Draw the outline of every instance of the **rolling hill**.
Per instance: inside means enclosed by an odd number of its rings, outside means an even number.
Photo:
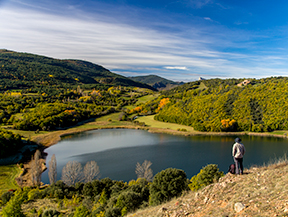
[[[288,130],[288,124],[287,119],[288,115],[287,111],[288,87],[288,77],[270,77],[272,78],[254,79],[214,79],[198,81],[187,83],[171,90],[162,92],[163,97],[167,97],[169,101],[165,107],[164,106],[154,118],[159,121],[175,123],[190,126],[199,131],[223,132],[236,131],[267,132],[278,130]]]
[[[151,86],[132,80],[120,75],[113,73],[101,66],[90,62],[79,60],[61,60],[33,54],[15,52],[6,50],[0,50],[0,90],[19,89],[24,89],[42,86],[71,86],[80,85],[117,86],[119,85],[146,88],[154,90]]]
[[[156,75],[149,75],[145,76],[141,76],[129,77],[131,79],[135,81],[144,83],[149,85],[153,87],[158,90],[169,90],[180,85],[184,84],[184,82],[175,82],[161,77]]]

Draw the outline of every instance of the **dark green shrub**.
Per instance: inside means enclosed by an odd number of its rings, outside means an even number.
[[[139,125],[142,126],[146,126],[145,122],[139,122]]]
[[[225,174],[221,171],[220,173],[218,166],[215,164],[210,164],[201,169],[199,173],[191,178],[191,184],[190,182],[189,187],[192,191],[196,191],[203,187],[208,185],[214,182],[217,182],[221,176],[222,176]]]
[[[112,196],[114,197],[110,197],[107,203],[105,203],[106,205],[106,210],[108,208],[115,207],[115,204],[116,206],[118,196]]]
[[[109,178],[105,178],[101,180],[101,183],[103,187],[103,190],[101,192],[104,190],[106,192],[107,196],[107,198],[111,198],[110,197],[112,191],[111,187],[114,185],[115,181],[113,181]]]
[[[28,195],[28,191],[29,190],[25,189],[24,190],[18,189],[15,193],[13,197],[7,202],[6,206],[2,209],[2,214],[1,212],[2,217],[20,217],[25,216],[21,208],[22,203],[28,199],[27,193]]]
[[[183,128],[178,128],[177,131],[180,131],[187,132],[187,129]]]
[[[90,213],[89,211],[85,206],[81,205],[77,207],[74,213],[74,217],[85,217],[89,215]]]
[[[149,203],[152,205],[157,205],[163,202],[171,199],[174,197],[179,196],[182,192],[182,191],[187,189],[187,179],[186,174],[183,170],[171,168],[166,169],[156,174],[150,187],[150,198]]]
[[[60,213],[56,210],[54,209],[49,209],[45,210],[42,214],[41,217],[50,217],[59,216]]]
[[[48,187],[42,191],[42,197],[46,197],[62,199],[65,197],[63,196],[68,196],[64,194],[64,192],[65,188],[62,189],[61,187],[64,187],[62,186],[52,185]]]
[[[66,185],[62,180],[58,180],[55,184],[55,186],[59,187],[63,189],[64,189]]]
[[[88,210],[92,210],[93,206],[93,203],[90,197],[84,197],[84,199],[82,201],[83,206],[87,207]]]
[[[140,194],[132,191],[127,191],[123,192],[118,196],[116,204],[116,207],[119,207],[122,211],[125,207],[126,212],[132,211],[140,207],[141,203],[142,203],[141,196]]]
[[[149,198],[149,185],[150,183],[144,178],[140,178],[133,182],[136,182],[132,184],[133,183],[129,182],[129,186],[127,190],[130,190],[134,192],[139,193],[141,197],[142,203],[145,201],[148,202]]]
[[[84,187],[84,183],[82,182],[78,182],[76,183],[75,184],[75,190],[79,192],[80,193],[81,193]]]
[[[97,217],[102,216],[100,217],[105,216],[105,208],[102,206],[99,207],[91,213],[91,217]]]
[[[1,195],[1,199],[4,205],[10,200],[14,193],[12,192],[14,191],[9,191],[7,192],[6,192]]]
[[[126,187],[123,181],[116,181],[112,187],[110,188],[111,190],[111,197],[114,196],[118,196],[120,192],[121,193],[125,188],[126,190]]]
[[[42,192],[37,188],[35,189],[33,189],[28,192],[28,200],[30,200],[41,199],[42,197]]]
[[[106,208],[105,217],[117,217],[121,216],[121,209],[118,207],[111,207],[107,209]]]
[[[82,191],[82,194],[85,196],[93,197],[94,196],[93,187],[91,183],[92,182],[87,182],[89,183],[85,183]]]
[[[95,198],[95,196],[100,195],[104,187],[104,184],[101,183],[103,182],[98,180],[94,180],[91,182],[85,183],[82,190],[82,194],[86,196],[88,196],[92,198]]]
[[[65,195],[64,194],[63,190],[59,188],[57,189],[55,189],[53,195],[54,197],[59,199],[63,199]]]

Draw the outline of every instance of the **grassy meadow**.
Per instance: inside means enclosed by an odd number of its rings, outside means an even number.
[[[156,115],[152,115],[148,116],[143,116],[136,119],[140,122],[145,122],[146,126],[149,127],[155,128],[170,129],[178,131],[176,130],[178,129],[186,129],[188,133],[189,132],[195,132],[193,128],[193,127],[178,124],[163,122],[155,120],[154,121],[154,116]]]

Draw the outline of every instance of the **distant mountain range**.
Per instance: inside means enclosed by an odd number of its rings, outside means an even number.
[[[117,85],[147,88],[155,91],[156,89],[144,83],[141,83],[123,76],[113,73],[101,66],[90,62],[79,60],[61,60],[33,54],[15,52],[2,49],[0,52],[0,90],[19,89],[51,87],[65,87],[81,85],[98,85],[99,87],[104,86],[119,86]]]
[[[161,77],[156,75],[146,75],[148,76],[143,76],[127,77],[135,81],[144,83],[149,85],[158,90],[169,90],[180,85],[184,84],[184,82],[175,82]]]

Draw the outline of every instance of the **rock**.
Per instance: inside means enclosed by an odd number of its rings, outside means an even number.
[[[221,184],[220,182],[220,187],[221,185],[224,189],[227,185],[227,183],[226,182],[222,182]]]
[[[158,211],[159,213],[163,213],[167,211],[168,209],[165,207],[161,207]]]
[[[242,211],[245,207],[245,205],[239,202],[237,202],[236,204],[235,202],[234,209],[237,213],[238,212]]]

